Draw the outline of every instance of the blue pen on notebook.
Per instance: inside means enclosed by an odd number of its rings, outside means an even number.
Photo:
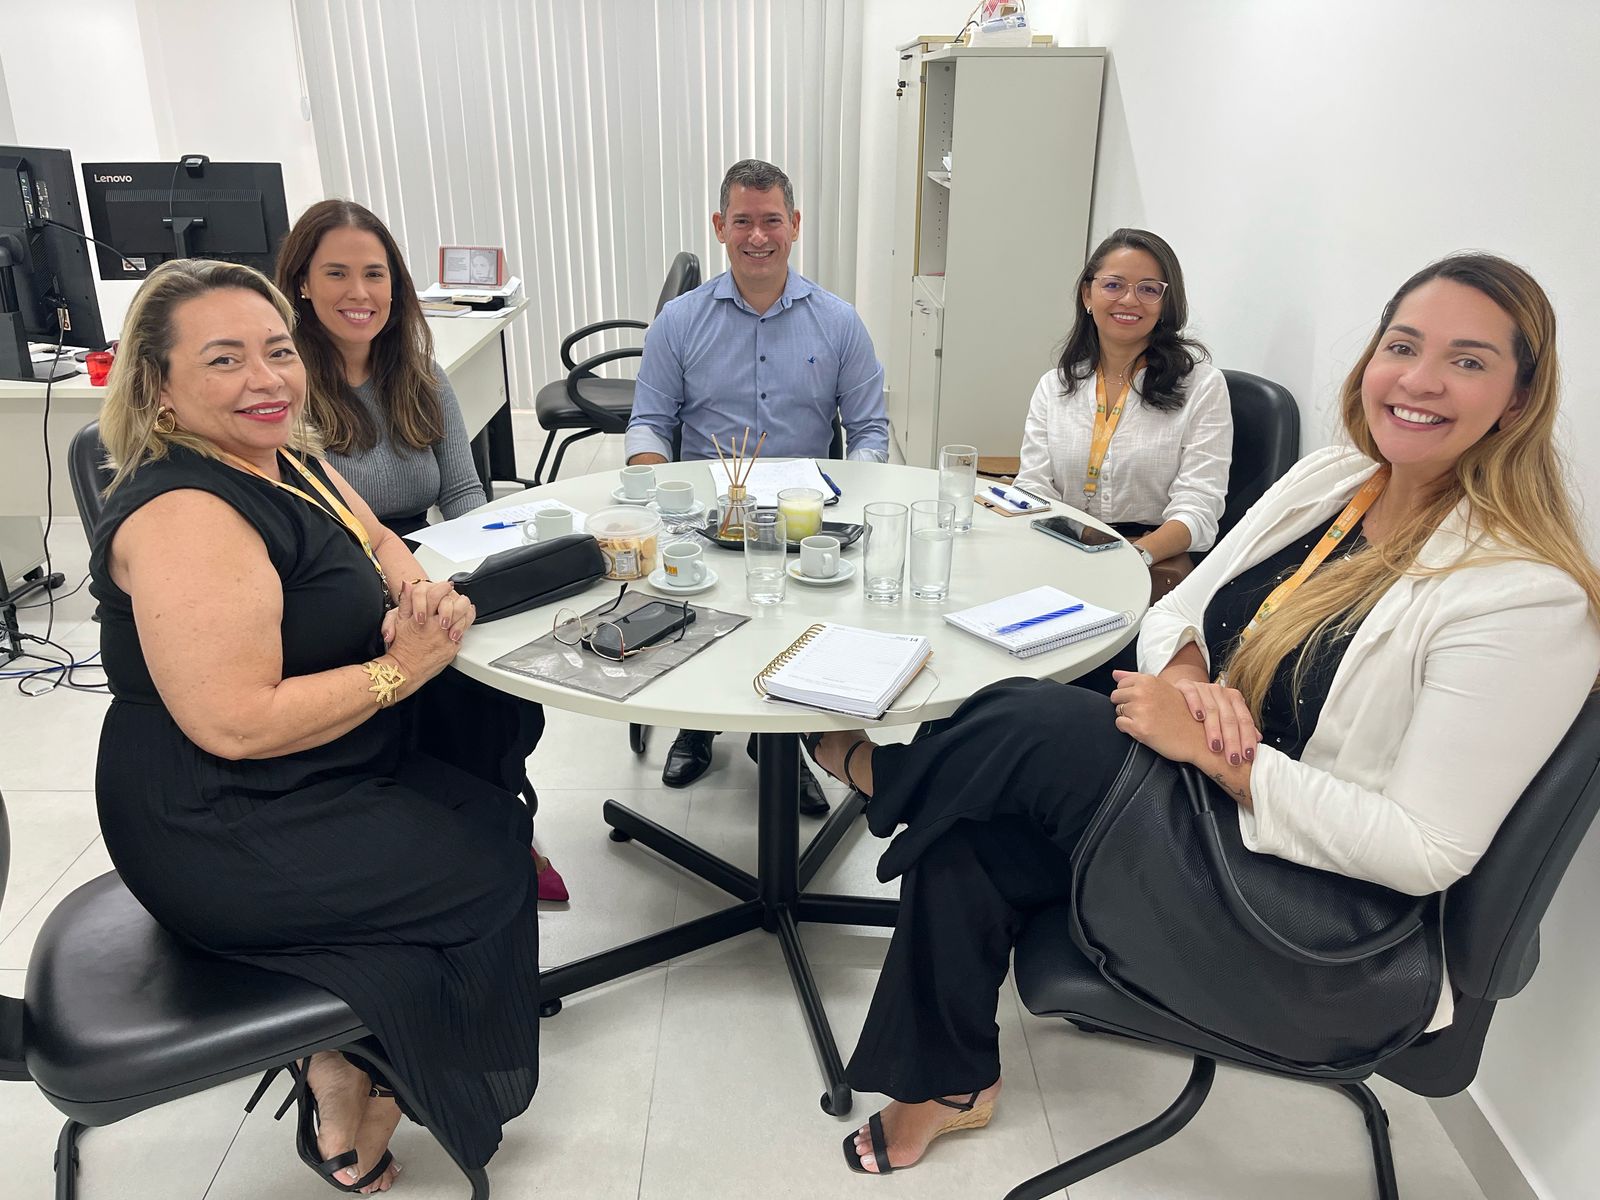
[[[995,630],[996,635],[1005,635],[1064,616],[1080,611],[1085,607],[1081,602],[1064,608],[1009,624]]]
[[[501,530],[517,528],[521,526],[522,522],[496,522],[482,525],[483,530]]]
[[[823,480],[831,490],[835,498],[842,496],[842,491],[826,472],[819,472]]]
[[[1034,507],[1028,501],[1011,498],[1005,489],[992,485],[989,489],[992,494],[1004,500],[1013,506],[1022,510],[1030,510]]]

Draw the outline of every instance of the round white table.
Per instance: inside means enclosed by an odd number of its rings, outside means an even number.
[[[839,1055],[800,940],[798,921],[892,926],[895,901],[804,892],[804,888],[865,805],[858,794],[838,806],[802,854],[798,848],[798,733],[860,726],[859,720],[762,700],[751,683],[756,673],[818,621],[926,635],[932,643],[934,686],[917,679],[880,725],[915,723],[948,715],[980,688],[1006,677],[1071,679],[1105,662],[1131,640],[1148,604],[1151,578],[1139,555],[1127,546],[1089,554],[1031,529],[1028,516],[1008,518],[975,505],[973,528],[956,539],[949,598],[937,603],[915,600],[907,590],[898,604],[866,602],[859,576],[830,588],[788,581],[786,600],[777,606],[752,605],[745,596],[742,554],[707,544],[706,561],[719,576],[716,586],[687,598],[693,603],[752,616],[749,622],[624,701],[611,700],[492,667],[492,661],[549,632],[557,608],[591,609],[616,594],[617,584],[606,579],[580,595],[469,630],[455,668],[508,694],[564,709],[642,726],[754,732],[758,738],[759,864],[754,876],[611,800],[602,809],[615,841],[637,841],[732,894],[740,902],[718,913],[541,973],[541,992],[546,1016],[560,1010],[561,997],[760,927],[779,936],[825,1078],[824,1110],[843,1117],[852,1106]],[[1128,628],[1022,660],[944,622],[943,615],[1047,583],[1100,607],[1130,612]],[[843,491],[839,503],[825,510],[825,521],[860,522],[865,503],[937,498],[937,472],[925,468],[826,460],[819,465]],[[616,471],[562,480],[493,502],[478,512],[545,498],[558,499],[588,514],[613,504]],[[692,480],[698,502],[715,504],[711,468],[699,462],[659,465],[657,478]],[[417,556],[436,579],[469,568],[423,548]],[[844,550],[845,559],[860,567],[860,542]],[[676,598],[641,581],[629,588]],[[1088,517],[1056,503],[1050,511]]]

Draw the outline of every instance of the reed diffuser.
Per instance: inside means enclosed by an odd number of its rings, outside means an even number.
[[[714,434],[712,441],[729,479],[728,491],[719,498],[720,518],[717,536],[720,540],[743,539],[745,522],[755,506],[748,496],[747,482],[765,439],[765,431],[759,436],[753,455],[745,456],[750,430],[745,426],[742,442],[738,447],[730,436],[729,454],[725,455]]]

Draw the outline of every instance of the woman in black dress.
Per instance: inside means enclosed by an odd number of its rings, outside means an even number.
[[[1600,576],[1580,537],[1553,439],[1558,382],[1554,315],[1545,294],[1524,270],[1491,255],[1456,255],[1417,272],[1392,299],[1340,396],[1349,445],[1318,450],[1294,466],[1181,584],[1148,612],[1139,635],[1139,672],[1118,671],[1112,696],[1041,680],[1008,680],[977,693],[950,718],[927,725],[912,744],[876,746],[861,731],[807,737],[817,762],[870,797],[866,820],[879,837],[901,832],[878,865],[882,880],[903,876],[895,935],[847,1077],[855,1089],[888,1093],[896,1101],[844,1141],[850,1167],[876,1175],[913,1165],[940,1134],[987,1124],[1001,1089],[995,1002],[1027,912],[1070,895],[1073,851],[1134,742],[1203,771],[1234,799],[1247,849],[1420,896],[1440,892],[1471,870],[1518,797],[1567,729],[1600,671]],[[1449,1024],[1453,1009],[1447,980],[1428,1030]]]
[[[498,1146],[502,1124],[527,1108],[537,1081],[537,929],[530,817],[514,796],[412,749],[408,699],[450,665],[473,618],[471,603],[426,573],[338,474],[317,459],[302,419],[306,379],[292,339],[292,309],[261,274],[240,266],[183,259],[153,271],[131,306],[100,424],[116,473],[91,554],[92,590],[100,604],[103,656],[114,697],[102,730],[96,790],[105,844],[128,887],[163,925],[207,951],[304,978],[344,998],[369,1029],[398,1080],[377,1079],[360,1051],[317,1053],[301,1076],[300,1156],[342,1191],[387,1191],[399,1169],[386,1149],[400,1114],[388,1085],[397,1081],[467,1166],[482,1166]]]

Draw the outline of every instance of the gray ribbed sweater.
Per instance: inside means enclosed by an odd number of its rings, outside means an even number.
[[[456,396],[446,376],[435,362],[445,429],[444,440],[420,452],[407,446],[397,447],[383,435],[372,449],[352,455],[328,452],[326,459],[338,470],[381,520],[418,514],[437,504],[447,520],[461,515],[486,502],[473,462],[467,433]],[[381,431],[387,427],[373,380],[352,390]]]

